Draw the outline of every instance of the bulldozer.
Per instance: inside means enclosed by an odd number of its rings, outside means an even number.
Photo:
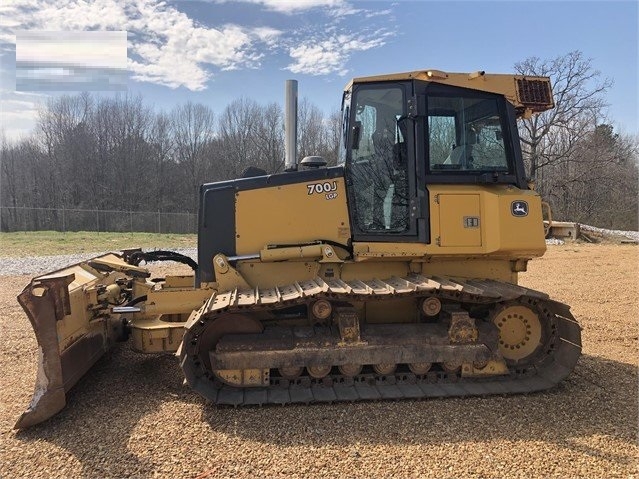
[[[297,82],[289,80],[286,87],[285,171],[271,175],[250,167],[240,179],[204,184],[199,189],[197,261],[176,252],[132,249],[103,255],[33,279],[17,298],[33,326],[38,345],[39,362],[33,399],[14,427],[24,429],[50,418],[64,408],[68,392],[104,353],[121,340],[139,352],[175,354],[188,385],[211,403],[232,406],[488,395],[537,392],[557,385],[573,371],[581,352],[581,329],[567,305],[517,283],[529,260],[545,254],[542,201],[525,172],[516,121],[555,107],[549,77],[425,70],[355,78],[344,88],[338,164],[330,167],[319,155],[297,161],[296,140]],[[188,264],[193,273],[153,277],[148,264],[159,260]]]

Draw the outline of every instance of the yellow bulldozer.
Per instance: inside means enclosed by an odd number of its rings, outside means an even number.
[[[116,341],[129,340],[136,352],[176,354],[188,385],[212,403],[232,406],[525,393],[551,388],[571,373],[581,353],[580,327],[566,305],[516,283],[530,260],[546,252],[541,199],[526,178],[516,121],[554,107],[549,78],[485,73],[450,73],[430,70],[352,79],[343,92],[339,164],[329,168],[321,157],[311,156],[297,162],[295,146],[297,83],[286,82],[286,172],[270,175],[252,167],[239,179],[200,186],[197,261],[175,252],[131,250],[103,255],[32,280],[18,298],[33,325],[39,348],[39,366],[32,402],[15,426],[24,428],[44,421],[64,408],[67,392]],[[165,260],[189,264],[194,274],[153,278],[145,264]]]

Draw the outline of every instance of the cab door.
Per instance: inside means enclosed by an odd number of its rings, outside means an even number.
[[[417,181],[420,173],[416,167],[415,135],[417,124],[421,119],[413,117],[408,114],[413,95],[411,81],[354,84],[351,98],[346,154],[346,169],[353,241],[406,242],[428,242],[425,213],[427,203],[424,190],[418,191],[417,185],[425,183]]]

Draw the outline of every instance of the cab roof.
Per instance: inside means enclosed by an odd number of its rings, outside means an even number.
[[[554,103],[550,81],[548,77],[507,74],[493,74],[480,71],[469,73],[449,73],[433,69],[353,78],[346,86],[344,91],[351,91],[354,84],[362,84],[376,82],[418,80],[465,88],[502,95],[514,106],[520,116],[526,116],[554,108]]]

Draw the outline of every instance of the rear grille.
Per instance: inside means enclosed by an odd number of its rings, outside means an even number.
[[[546,80],[532,80],[524,78],[516,79],[519,101],[525,106],[534,110],[538,107],[543,107],[544,110],[553,106],[554,104],[551,91],[550,82]]]

